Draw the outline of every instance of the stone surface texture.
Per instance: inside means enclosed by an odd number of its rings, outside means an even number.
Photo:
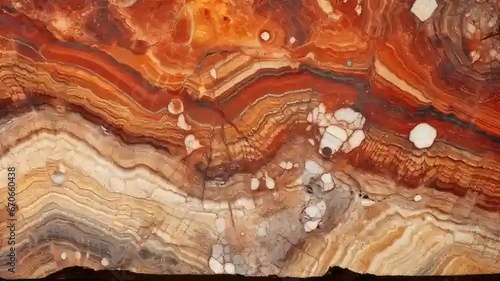
[[[0,0],[0,278],[41,277],[73,265],[102,269],[122,269],[151,274],[211,274],[216,273],[305,277],[322,275],[333,265],[364,273],[387,275],[446,275],[500,272],[500,0],[277,0]],[[15,274],[9,268],[9,219],[15,219]],[[15,210],[9,207],[9,182],[15,185]]]

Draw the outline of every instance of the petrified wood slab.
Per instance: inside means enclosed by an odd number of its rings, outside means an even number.
[[[144,273],[277,275],[300,277],[322,275],[333,265],[375,274],[462,274],[500,272],[500,38],[498,34],[500,0],[401,1],[333,0],[232,1],[228,0],[2,0],[0,18],[0,205],[0,277],[40,277],[75,264],[96,269],[124,269]]]

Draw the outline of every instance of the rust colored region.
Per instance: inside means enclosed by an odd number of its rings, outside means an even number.
[[[0,182],[0,227],[1,231],[0,258],[0,278],[37,278],[74,265],[98,269],[120,269],[153,274],[239,274],[249,276],[311,277],[323,275],[332,265],[363,273],[383,275],[450,275],[500,273],[500,2],[493,0],[470,1],[264,0],[233,1],[225,0],[82,0],[76,1],[0,0]]]

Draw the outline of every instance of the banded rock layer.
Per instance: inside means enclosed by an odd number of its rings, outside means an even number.
[[[471,274],[500,272],[500,72],[499,0],[415,1],[380,0],[231,1],[227,0],[170,1],[158,0],[1,0],[0,27],[0,183],[0,248],[1,278],[42,277],[73,264],[98,269],[121,269],[154,274],[207,274],[218,273],[307,277],[322,275],[332,266],[340,266],[357,272],[387,275],[437,274]],[[9,229],[11,220],[15,218],[15,231]],[[9,258],[14,246],[15,263]]]

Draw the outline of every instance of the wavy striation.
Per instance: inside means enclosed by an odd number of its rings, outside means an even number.
[[[269,1],[57,0],[0,0],[0,6],[0,201],[0,254],[0,276],[10,278],[37,278],[74,265],[100,269],[119,269],[156,274],[232,274],[306,277],[322,275],[333,265],[364,273],[387,275],[442,275],[500,273],[500,74],[500,2],[495,0],[424,1],[420,0]]]

